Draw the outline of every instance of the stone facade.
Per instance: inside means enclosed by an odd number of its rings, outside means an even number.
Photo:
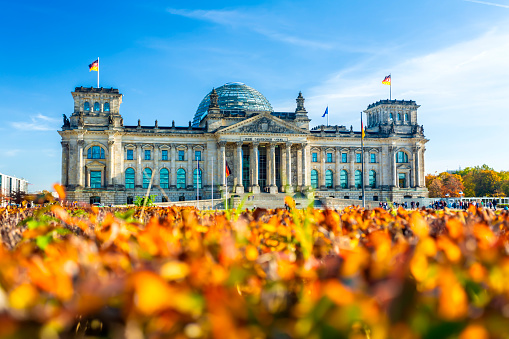
[[[198,124],[185,127],[171,126],[159,126],[157,121],[151,126],[143,125],[125,126],[119,110],[123,98],[117,89],[77,87],[73,93],[74,111],[68,119],[64,114],[64,124],[59,132],[62,138],[62,183],[66,186],[70,200],[111,204],[129,204],[134,197],[145,195],[149,186],[157,201],[195,200],[198,194],[201,199],[217,198],[226,190],[239,195],[247,192],[272,194],[279,193],[312,192],[318,197],[331,197],[343,199],[358,199],[364,182],[367,201],[397,201],[407,198],[427,197],[424,176],[424,145],[428,141],[424,136],[422,127],[417,124],[417,106],[414,101],[385,100],[369,105],[365,112],[367,119],[364,142],[364,154],[361,154],[361,132],[341,126],[320,126],[310,129],[308,115],[300,92],[295,112],[237,111],[226,110],[219,106],[215,89],[208,96],[210,103],[207,114]],[[364,178],[359,172],[364,161]],[[231,173],[226,175],[225,161]]]

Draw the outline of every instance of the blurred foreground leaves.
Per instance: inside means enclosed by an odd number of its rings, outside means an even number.
[[[72,338],[76,337],[133,338],[426,338],[509,338],[509,244],[508,240],[509,214],[471,208],[467,211],[385,210],[365,210],[353,207],[341,211],[305,209],[299,210],[288,200],[289,210],[263,210],[217,213],[196,211],[192,208],[165,208],[149,207],[142,209],[49,206],[38,209],[0,209],[2,240],[0,247],[0,338]]]

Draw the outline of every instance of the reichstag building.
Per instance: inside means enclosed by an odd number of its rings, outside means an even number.
[[[60,132],[62,140],[62,183],[67,188],[69,200],[118,204],[131,203],[136,196],[143,196],[150,187],[158,202],[201,199],[219,198],[225,189],[240,196],[249,192],[256,194],[313,194],[317,197],[333,197],[343,199],[360,199],[361,186],[364,182],[367,201],[400,201],[405,198],[421,198],[429,195],[425,186],[424,157],[426,139],[422,127],[417,122],[417,111],[420,106],[413,101],[397,100],[383,100],[370,104],[364,112],[367,118],[364,142],[364,157],[361,156],[361,132],[342,126],[317,126],[312,128],[301,92],[296,99],[296,109],[292,112],[275,112],[270,103],[261,93],[245,84],[233,82],[214,89],[204,97],[188,126],[159,126],[157,120],[152,125],[125,125],[120,112],[122,97],[118,89],[77,87],[72,94],[74,101],[74,111],[70,117],[64,116],[64,123]],[[224,164],[226,159],[231,173],[227,175]],[[364,179],[360,168],[364,158]]]

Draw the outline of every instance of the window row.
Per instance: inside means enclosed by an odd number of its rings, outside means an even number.
[[[349,188],[349,184],[348,173],[346,170],[340,170],[340,182],[339,186],[344,189]],[[327,170],[325,173],[325,188],[334,188],[334,178],[332,170]],[[360,170],[356,170],[354,174],[354,188],[361,188],[362,184],[362,173]],[[313,169],[311,172],[311,185],[313,189],[318,189],[318,178],[319,174],[318,171]],[[376,172],[373,170],[369,170],[369,187],[374,188],[376,187]]]
[[[328,163],[332,163],[333,161],[333,153],[326,153],[326,162]],[[348,161],[348,154],[346,153],[341,153],[341,162],[343,163],[347,163]],[[362,158],[361,153],[355,153],[355,161],[356,163],[360,163],[362,162]],[[377,157],[375,153],[370,153],[370,163],[376,163],[377,161]],[[318,155],[317,151],[310,154],[312,158],[311,161],[314,162],[318,162]]]
[[[403,117],[405,119],[402,121],[408,122],[409,120],[409,118],[408,113],[405,113]],[[401,121],[402,119],[401,120],[402,116],[401,113],[397,113],[397,121]],[[393,113],[390,113],[389,120],[394,120],[393,117]]]
[[[143,157],[144,155],[144,160],[153,160],[153,155],[151,150],[144,150]],[[126,160],[134,160],[134,149],[127,149],[126,152]],[[183,150],[178,150],[178,156],[177,161],[186,161],[185,151]],[[161,158],[159,158],[163,161],[168,161],[169,159],[168,154],[168,150],[161,150]],[[194,154],[194,160],[197,161],[202,161],[202,156],[201,151],[195,151]]]
[[[159,171],[159,188],[169,188],[170,184],[170,173],[168,169],[164,168]],[[125,188],[135,189],[135,170],[132,168],[127,168],[125,172]],[[186,172],[183,168],[179,168],[176,173],[176,188],[186,188]],[[153,173],[151,169],[145,168],[142,173],[143,178],[142,181],[142,188],[148,188],[152,179]],[[197,168],[193,172],[193,187],[201,189],[202,187],[202,170]]]
[[[99,102],[95,102],[93,106],[93,111],[96,112],[100,112],[101,110],[101,106]],[[83,108],[85,112],[90,112],[91,106],[89,102],[87,100],[84,104]],[[110,110],[110,104],[107,102],[103,104],[103,108],[102,111],[105,112],[109,112]]]

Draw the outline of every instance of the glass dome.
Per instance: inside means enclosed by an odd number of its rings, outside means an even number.
[[[248,111],[267,111],[272,112],[273,110],[268,100],[258,91],[240,82],[231,82],[215,89],[218,96],[218,105],[222,112],[228,112],[232,114]],[[197,127],[202,119],[207,115],[208,108],[210,104],[210,96],[211,92],[209,92],[201,102],[197,110],[193,119],[193,126]]]

